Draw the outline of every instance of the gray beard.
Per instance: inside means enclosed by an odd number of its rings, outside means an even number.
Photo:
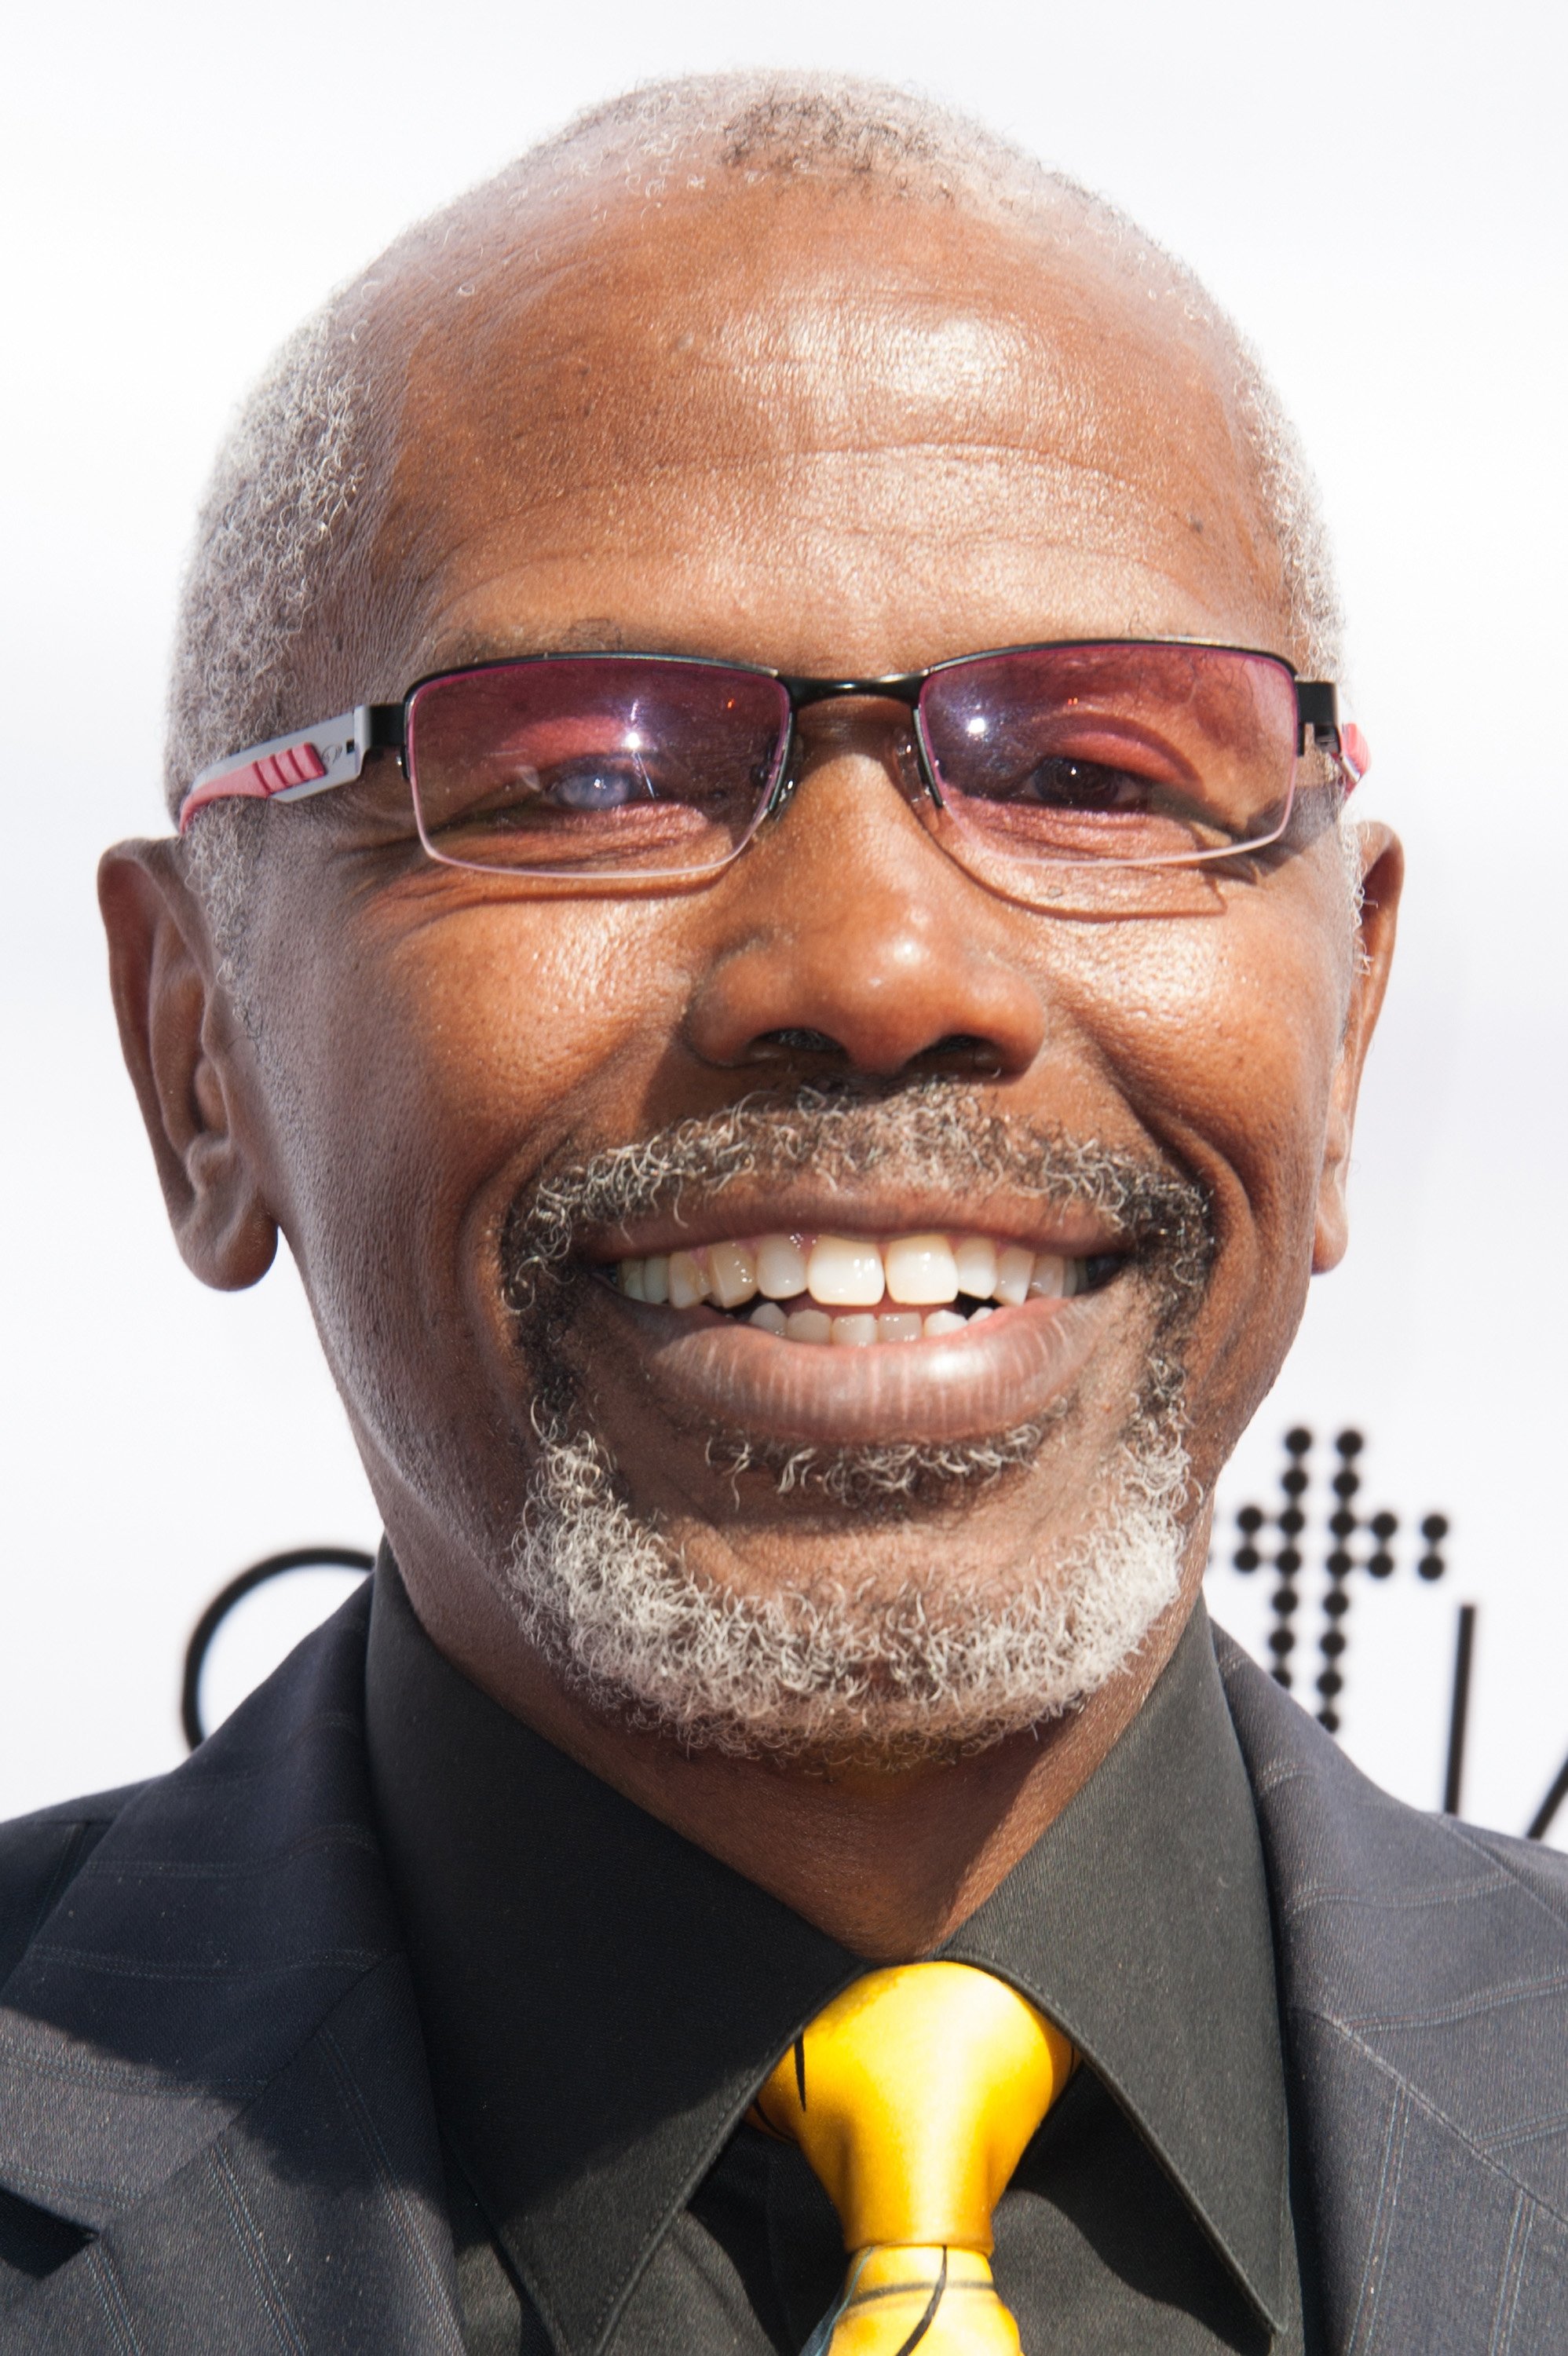
[[[849,1588],[827,1570],[759,1599],[698,1578],[673,1547],[618,1494],[609,1458],[594,1435],[549,1430],[507,1569],[506,1590],[522,1632],[565,1683],[593,1707],[682,1744],[737,1755],[889,1762],[976,1751],[1080,1705],[1127,1663],[1178,1592],[1185,1536],[1179,1511],[1189,1487],[1186,1452],[1169,1435],[1129,1433],[1109,1472],[1105,1501],[1065,1560],[1012,1566],[1010,1575],[971,1589],[930,1574],[879,1595],[869,1583]]]
[[[521,1631],[564,1684],[596,1709],[695,1749],[743,1756],[891,1764],[976,1751],[1079,1706],[1125,1665],[1179,1590],[1189,1472],[1181,1437],[1179,1364],[1167,1347],[1200,1293],[1209,1253],[1201,1195],[1187,1182],[1115,1152],[1008,1132],[976,1117],[953,1084],[797,1098],[785,1111],[743,1108],[545,1176],[509,1223],[503,1272],[522,1348],[536,1374],[539,1454],[501,1585]],[[635,1509],[551,1340],[571,1312],[570,1236],[579,1224],[666,1207],[692,1182],[711,1196],[732,1176],[783,1173],[804,1163],[842,1178],[891,1165],[899,1176],[969,1165],[1057,1202],[1093,1205],[1136,1248],[1157,1307],[1156,1341],[1140,1398],[1105,1462],[1076,1542],[1053,1557],[997,1560],[980,1581],[944,1575],[941,1515],[1036,1458],[1050,1423],[944,1447],[901,1442],[829,1451],[775,1447],[739,1433],[717,1435],[709,1453],[735,1477],[771,1474],[778,1490],[816,1489],[827,1505],[884,1515],[933,1507],[930,1569],[898,1581],[849,1584],[831,1568],[832,1535],[823,1532],[824,1569],[762,1597],[726,1588],[695,1572],[666,1533]]]

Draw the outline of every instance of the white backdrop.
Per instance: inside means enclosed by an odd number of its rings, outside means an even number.
[[[91,890],[94,855],[115,834],[155,828],[161,692],[176,580],[201,479],[232,401],[299,315],[401,226],[578,108],[641,76],[733,64],[782,63],[901,74],[975,111],[1123,203],[1197,266],[1258,341],[1308,440],[1337,535],[1352,626],[1352,690],[1377,757],[1367,802],[1403,828],[1413,864],[1399,973],[1366,1087],[1349,1265],[1317,1289],[1304,1331],[1237,1463],[1226,1501],[1266,1494],[1285,1425],[1364,1428],[1369,1502],[1452,1516],[1448,1578],[1423,1589],[1403,1543],[1393,1580],[1356,1583],[1344,1735],[1351,1753],[1406,1797],[1438,1798],[1456,1602],[1480,1609],[1467,1808],[1484,1821],[1522,1830],[1568,1747],[1562,1358],[1568,1274],[1563,1246],[1567,845],[1563,744],[1565,352],[1562,296],[1563,11],[1554,5],[1324,0],[1309,11],[1237,0],[1100,0],[1093,9],[992,0],[803,0],[763,15],[688,0],[566,11],[531,0],[277,0],[264,12],[190,0],[58,1],[14,18],[4,60],[8,361],[0,380],[6,468],[3,622],[5,920],[0,931],[7,1149],[0,1164],[0,1259],[5,1288],[5,1552],[0,1569],[0,1815],[174,1762],[178,1654],[201,1603],[245,1559],[311,1537],[372,1544],[373,1514],[289,1268],[238,1299],[204,1295],[176,1262],[112,1033]],[[261,1606],[214,1668],[214,1708],[239,1693],[308,1601]],[[1221,1568],[1215,1608],[1257,1644],[1264,1595]]]

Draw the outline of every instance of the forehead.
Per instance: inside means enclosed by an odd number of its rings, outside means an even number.
[[[1117,261],[1088,240],[849,184],[724,184],[644,209],[624,201],[562,207],[421,285],[408,353],[393,491],[380,552],[403,583],[418,581],[420,652],[438,661],[458,646],[549,639],[569,610],[613,616],[624,629],[808,667],[891,667],[1009,637],[1095,632],[1235,636],[1285,651],[1278,556],[1260,524],[1253,473],[1217,340],[1167,278]]]

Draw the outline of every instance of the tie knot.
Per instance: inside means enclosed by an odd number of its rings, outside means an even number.
[[[877,2244],[940,2245],[990,2254],[993,2211],[1029,2142],[1077,2062],[1069,2040],[1008,1985],[984,1970],[935,1961],[872,1972],[852,1984],[816,2016],[767,2078],[756,2109],[771,2130],[797,2143],[835,2203],[851,2253]]]

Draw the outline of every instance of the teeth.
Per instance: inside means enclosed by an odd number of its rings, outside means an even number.
[[[961,1290],[956,1258],[944,1234],[928,1234],[898,1238],[889,1243],[883,1253],[888,1295],[895,1301],[910,1305],[933,1307],[953,1301]]]
[[[878,1341],[881,1343],[905,1342],[922,1338],[923,1319],[916,1310],[900,1312],[881,1312],[876,1319]]]
[[[706,1301],[731,1312],[757,1300],[748,1322],[773,1336],[856,1347],[952,1334],[1004,1307],[1021,1307],[1027,1301],[1069,1299],[1086,1285],[1088,1263],[976,1236],[930,1232],[877,1241],[830,1235],[814,1237],[773,1233],[747,1238],[727,1238],[692,1250],[625,1258],[615,1267],[616,1282],[627,1299],[688,1310]]]
[[[831,1342],[836,1346],[863,1347],[874,1344],[879,1340],[878,1319],[869,1313],[855,1313],[836,1318],[831,1321]]]
[[[1033,1273],[1035,1256],[1021,1247],[1009,1247],[997,1255],[997,1272],[992,1290],[995,1298],[1004,1305],[1020,1306],[1027,1298]]]
[[[723,1309],[735,1308],[752,1297],[759,1289],[756,1258],[744,1244],[727,1240],[709,1247],[705,1255],[713,1294]]]
[[[773,1234],[760,1238],[755,1253],[757,1290],[773,1300],[791,1299],[808,1290],[806,1255],[792,1237]]]
[[[976,1300],[984,1301],[991,1296],[996,1283],[997,1258],[996,1248],[987,1237],[967,1237],[959,1239],[954,1255],[958,1290]]]
[[[818,1237],[808,1253],[806,1287],[814,1300],[831,1307],[874,1308],[882,1301],[885,1288],[882,1253],[875,1243],[830,1236]]]
[[[696,1306],[708,1297],[709,1289],[705,1272],[697,1256],[683,1251],[670,1256],[668,1274],[670,1305],[679,1309]]]

